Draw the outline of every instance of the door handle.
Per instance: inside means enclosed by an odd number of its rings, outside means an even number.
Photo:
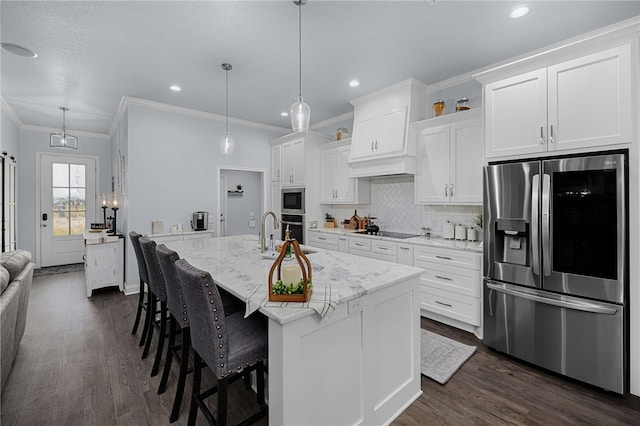
[[[48,217],[47,213],[43,213],[42,216],[42,220],[45,221],[49,218]]]
[[[540,275],[539,252],[539,209],[540,175],[535,173],[532,178],[532,190],[531,213],[531,217],[532,227],[531,232],[532,254],[532,259],[533,275]]]
[[[543,272],[545,276],[551,276],[551,259],[550,250],[551,246],[550,241],[550,175],[544,173],[542,184],[542,251],[544,255],[543,260]]]
[[[541,126],[540,129],[540,144],[543,145],[544,145],[544,139],[543,130],[543,126]]]
[[[549,139],[550,143],[554,143],[554,136],[553,125],[550,125],[550,134]]]

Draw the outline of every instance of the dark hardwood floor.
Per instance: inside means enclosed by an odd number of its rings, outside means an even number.
[[[116,290],[96,290],[91,298],[86,298],[82,271],[34,278],[26,330],[13,370],[2,393],[0,425],[18,425],[168,425],[168,417],[173,401],[178,369],[174,363],[167,391],[162,395],[156,394],[160,376],[149,378],[154,356],[140,361],[141,349],[137,346],[139,337],[130,335],[137,296],[125,296]],[[422,327],[467,344],[475,345],[479,348],[445,386],[422,376],[423,395],[392,423],[398,425],[494,425],[498,424],[549,425],[640,425],[640,398],[632,396],[622,397],[555,375],[517,361],[488,349],[474,335],[422,318]],[[230,386],[230,424],[236,423],[255,410],[255,397],[239,381]],[[175,425],[185,425],[188,417],[187,400],[191,393],[189,377],[180,417]],[[215,379],[210,374],[205,376],[205,382],[213,383]],[[155,340],[150,354],[155,353]],[[199,415],[198,424],[205,424]],[[269,424],[265,418],[259,424]]]

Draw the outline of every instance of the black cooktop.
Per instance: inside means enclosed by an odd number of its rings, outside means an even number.
[[[358,231],[355,233],[360,234],[365,234],[374,235],[392,238],[401,239],[405,239],[420,236],[417,234],[413,234],[396,232],[380,231],[374,234],[370,233],[365,230],[361,230],[363,231]]]

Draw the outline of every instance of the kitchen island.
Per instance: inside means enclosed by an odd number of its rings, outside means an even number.
[[[419,279],[422,269],[314,248],[308,257],[312,265],[314,286],[331,286],[339,291],[338,307],[330,316],[322,318],[312,309],[293,307],[261,307],[259,311],[268,318],[269,347],[268,378],[269,423],[275,425],[322,425],[387,424],[393,420],[421,394]],[[210,273],[217,284],[242,300],[246,300],[258,284],[266,285],[273,259],[262,259],[257,236],[229,237],[165,243],[193,265]]]

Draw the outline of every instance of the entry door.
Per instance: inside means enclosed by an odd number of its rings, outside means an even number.
[[[84,231],[96,217],[96,158],[71,156],[43,155],[40,158],[40,235],[41,267],[83,262],[84,248]]]
[[[220,210],[219,229],[218,233],[220,237],[225,237],[227,234],[227,224],[226,220],[227,212],[227,207],[226,200],[227,194],[226,179],[224,176],[220,176],[219,198]]]

